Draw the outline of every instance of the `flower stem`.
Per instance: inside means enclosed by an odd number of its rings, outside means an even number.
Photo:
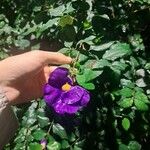
[[[52,121],[47,132],[46,137],[48,136],[50,132],[54,122],[54,120],[52,120]]]

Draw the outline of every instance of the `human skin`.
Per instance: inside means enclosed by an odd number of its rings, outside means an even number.
[[[72,59],[60,53],[56,52],[49,52],[37,50],[33,50],[35,51],[26,52],[26,53],[10,57],[7,58],[1,61],[0,62],[0,85],[5,93],[5,94],[10,102],[10,104],[17,104],[29,101],[35,99],[36,99],[42,96],[43,88],[43,86],[47,81],[50,74],[54,69],[56,67],[49,67],[50,64],[50,66],[64,64],[70,64],[72,61]]]

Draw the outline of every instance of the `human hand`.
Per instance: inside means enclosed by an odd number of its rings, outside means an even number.
[[[26,53],[10,57],[5,59],[0,62],[0,84],[2,87],[5,93],[11,104],[16,104],[25,102],[38,98],[42,96],[43,86],[47,81],[50,73],[54,70],[54,67],[50,67],[47,65],[63,64],[67,64],[71,63],[72,59],[60,53],[35,50],[36,51],[31,51]]]

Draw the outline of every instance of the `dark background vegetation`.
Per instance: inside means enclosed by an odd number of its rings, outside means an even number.
[[[5,150],[13,149],[14,150],[41,150],[40,140],[44,138],[48,141],[47,150],[54,150],[64,149],[73,150],[87,149],[96,150],[135,150],[146,149],[150,144],[150,60],[150,0],[55,0],[30,0],[26,1],[16,0],[0,0],[0,55],[1,59],[8,57],[8,55],[20,53],[27,51],[36,49],[53,50],[61,52],[76,58],[76,64],[74,69],[78,70],[76,77],[78,83],[90,91],[91,95],[91,100],[87,107],[77,114],[73,116],[59,116],[47,108],[43,100],[36,101],[22,106],[13,107],[19,119],[20,127],[15,137],[5,148]]]

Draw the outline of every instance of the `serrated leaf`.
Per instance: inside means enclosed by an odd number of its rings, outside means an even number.
[[[124,97],[131,97],[133,94],[133,90],[127,87],[124,88],[120,90],[120,95]]]
[[[127,131],[130,127],[130,123],[129,119],[125,118],[122,120],[122,125],[125,130]]]
[[[136,99],[145,103],[150,103],[146,95],[143,93],[139,91],[137,92],[136,92],[134,96],[135,98]]]
[[[129,150],[141,150],[141,146],[138,142],[134,141],[130,141],[128,145]]]
[[[147,111],[149,108],[147,104],[140,100],[136,99],[134,99],[134,103],[137,109],[143,111]]]
[[[143,93],[139,91],[138,90],[135,94],[134,99],[135,97],[134,102],[137,109],[143,111],[147,111],[149,108],[147,104],[150,103],[146,95]]]
[[[109,51],[108,49],[103,56],[103,59],[112,60],[113,61],[118,58],[120,58],[124,56],[129,55],[131,54],[131,50],[128,44],[124,43],[117,43],[113,45],[112,45]]]
[[[65,130],[61,125],[57,123],[58,124],[54,124],[53,127],[53,132],[61,138],[63,139],[67,139],[67,134]]]
[[[119,105],[124,108],[128,108],[132,106],[133,102],[133,99],[131,98],[126,98],[124,99],[119,101],[118,104]]]

